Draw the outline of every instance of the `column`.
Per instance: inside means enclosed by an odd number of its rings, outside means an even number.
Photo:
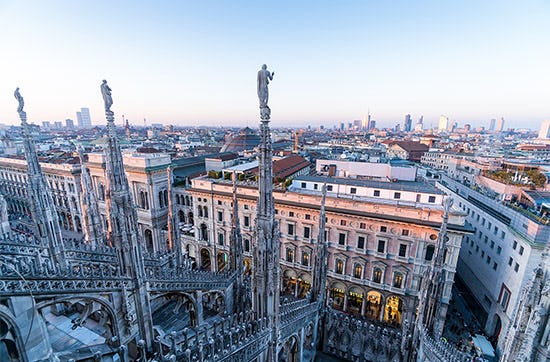
[[[363,293],[362,303],[361,308],[361,316],[364,316],[365,315],[366,307],[366,300],[367,296]]]
[[[347,310],[347,305],[348,295],[347,291],[344,295],[344,300],[343,311],[346,312]]]

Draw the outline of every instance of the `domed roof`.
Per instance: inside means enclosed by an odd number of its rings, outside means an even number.
[[[260,136],[255,131],[248,127],[244,127],[246,128],[240,130],[238,134],[234,136],[222,147],[221,152],[241,152],[247,150],[251,150],[260,144],[261,140]]]

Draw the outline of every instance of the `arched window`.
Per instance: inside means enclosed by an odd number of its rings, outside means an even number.
[[[159,191],[158,196],[159,203],[159,207],[162,208],[164,207],[164,203],[163,192],[161,191]]]
[[[168,194],[167,190],[164,190],[163,193],[163,197],[165,206],[167,207],[168,205]]]
[[[382,270],[379,268],[374,268],[373,273],[373,282],[377,283],[381,283],[382,277]]]
[[[403,286],[404,275],[400,272],[394,272],[393,281],[393,287],[398,288],[402,288]]]
[[[203,209],[203,216],[206,218],[208,218],[208,210],[207,206],[204,206]]]
[[[198,206],[198,216],[201,217],[203,216],[203,210],[202,206]]]
[[[358,278],[358,279],[362,278],[363,270],[363,268],[361,264],[356,263],[354,266],[354,270],[353,274],[354,278]]]
[[[339,274],[343,274],[344,272],[344,262],[342,260],[338,259],[336,261],[335,268],[335,272]]]
[[[244,239],[244,251],[246,252],[250,252],[250,243],[249,239]]]
[[[201,231],[200,236],[201,236],[201,240],[206,241],[208,241],[208,230],[206,224],[201,224],[200,231]]]

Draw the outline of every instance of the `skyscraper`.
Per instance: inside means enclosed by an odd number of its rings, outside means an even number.
[[[500,117],[496,123],[495,131],[498,132],[502,132],[504,127],[504,119],[502,116],[501,119]]]
[[[542,122],[541,127],[539,131],[538,138],[541,139],[550,139],[550,120],[546,120]]]
[[[73,129],[74,127],[74,123],[72,119],[67,119],[65,120],[66,126],[69,129]]]
[[[497,120],[493,118],[493,119],[490,120],[489,131],[494,131],[495,129],[496,121]]]
[[[412,119],[410,114],[406,114],[405,117],[403,126],[403,130],[406,132],[410,132],[412,128]]]
[[[421,115],[416,124],[414,130],[417,132],[421,132],[423,129],[423,115]]]
[[[449,124],[449,119],[447,116],[443,115],[441,115],[439,119],[438,130],[439,132],[443,132],[448,130],[447,129]]]
[[[89,110],[89,108],[81,108],[80,112],[77,112],[77,123],[79,128],[91,127],[91,118]]]

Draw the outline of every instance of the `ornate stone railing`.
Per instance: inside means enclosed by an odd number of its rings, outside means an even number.
[[[280,319],[281,323],[280,338],[283,342],[292,335],[308,325],[307,324],[315,320],[316,314],[319,313],[319,304],[316,302],[310,302],[306,299],[295,301],[290,303],[281,305],[280,310]]]
[[[421,327],[420,340],[420,345],[418,346],[419,354],[419,358],[424,361],[433,362],[468,362],[472,360],[471,356],[458,350],[450,344],[442,341],[437,341],[432,338],[423,327]]]
[[[158,277],[149,278],[149,290],[155,292],[179,291],[194,290],[206,290],[227,289],[234,281],[237,274],[219,273],[191,270],[188,270],[171,274],[169,273],[160,278]]]
[[[0,282],[0,295],[8,296],[21,295],[45,295],[72,294],[91,293],[115,291],[130,288],[132,282],[129,278],[106,279],[52,279],[48,280],[42,279],[7,279],[3,278]]]

